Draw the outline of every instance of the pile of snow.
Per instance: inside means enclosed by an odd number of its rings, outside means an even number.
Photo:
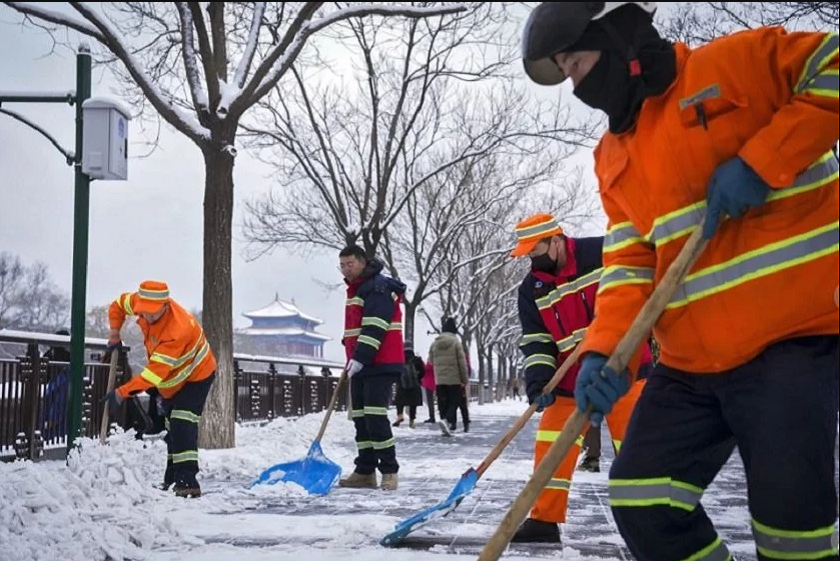
[[[249,559],[300,559],[300,542],[309,543],[315,559],[381,560],[383,552],[376,542],[400,520],[384,514],[382,510],[397,507],[417,509],[429,507],[428,498],[403,494],[343,490],[341,496],[311,497],[297,484],[260,485],[250,488],[257,475],[273,464],[304,458],[320,426],[323,412],[296,418],[279,418],[263,426],[236,426],[236,449],[199,451],[203,496],[187,501],[153,487],[161,482],[166,460],[166,444],[160,440],[137,440],[133,431],[112,435],[104,447],[97,440],[85,439],[66,461],[0,463],[0,551],[5,561],[146,561],[238,559],[246,552]],[[355,455],[354,427],[345,412],[335,412],[321,444],[325,455],[350,473]],[[433,473],[456,481],[466,468],[474,466],[480,458],[429,458],[405,465],[404,475]],[[526,481],[532,469],[530,460],[496,462],[488,472],[487,478]],[[519,416],[527,407],[527,402],[508,401],[480,406],[469,404],[473,417]],[[456,559],[455,555],[388,550],[390,561],[416,559],[420,556],[437,560]],[[325,504],[334,509],[339,500],[342,513],[328,516],[294,515],[301,506]],[[398,439],[427,438],[436,425],[398,432]],[[291,535],[296,545],[283,545]],[[472,426],[481,431],[480,421]]]
[[[144,559],[148,550],[174,540],[190,540],[179,533],[176,522],[165,516],[149,516],[153,509],[168,498],[162,491],[153,489],[149,481],[160,480],[167,452],[163,442],[141,442],[130,433],[111,436],[111,446],[101,446],[96,440],[84,439],[79,450],[73,452],[66,462],[50,462],[34,463],[21,461],[0,465],[0,549],[7,560],[53,560],[58,559],[91,561],[101,559]]]

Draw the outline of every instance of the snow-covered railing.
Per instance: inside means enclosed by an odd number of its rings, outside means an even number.
[[[66,439],[70,382],[70,336],[64,335],[1,329],[0,334],[0,457],[37,459],[48,449],[61,450],[66,444]],[[107,340],[98,338],[85,338],[85,349],[97,351],[85,355],[82,404],[82,435],[95,437],[101,420],[102,410],[100,402],[106,388],[109,365],[101,360],[107,347]],[[128,378],[127,348],[122,348],[118,363],[117,380],[120,384]],[[131,424],[130,413],[137,413],[124,405],[115,422],[125,427]]]
[[[343,363],[316,357],[279,357],[233,353],[236,389],[235,414],[237,422],[270,420],[276,417],[292,417],[323,410],[327,405],[337,385]],[[346,408],[346,395],[343,391],[336,406],[342,410]]]

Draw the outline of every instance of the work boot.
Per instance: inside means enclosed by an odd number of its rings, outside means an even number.
[[[464,427],[463,431],[464,433],[468,433],[469,431],[469,423],[464,423]]]
[[[368,488],[373,489],[377,488],[376,475],[375,473],[367,474],[362,474],[354,472],[347,477],[340,480],[338,484],[339,487],[350,488]]]
[[[174,488],[174,492],[176,496],[184,498],[197,498],[201,496],[201,491],[200,487],[183,487],[176,485]]]
[[[523,523],[512,538],[511,542],[546,543],[561,543],[559,524],[552,522],[546,522],[528,518]]]
[[[586,471],[596,473],[600,473],[599,458],[585,458],[578,467],[578,470],[582,471]]]
[[[415,420],[413,419],[411,419],[409,423],[409,427],[412,429],[416,428],[415,427]]]
[[[403,421],[404,421],[404,417],[400,416],[392,423],[392,427],[396,427],[400,426]]]
[[[397,490],[398,484],[398,473],[390,473],[388,474],[383,474],[382,476],[380,488],[386,491],[393,491]]]
[[[176,496],[184,498],[196,498],[201,496],[201,489],[194,477],[189,479],[176,482],[173,489]]]
[[[434,424],[436,423],[435,419],[431,418],[428,419],[422,422],[425,424]]]
[[[451,437],[452,436],[448,425],[445,420],[439,420],[438,424],[442,432],[442,435],[447,437]]]

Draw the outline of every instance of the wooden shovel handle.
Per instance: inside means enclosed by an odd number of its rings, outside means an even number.
[[[527,423],[536,411],[538,405],[534,402],[528,408],[517,420],[511,428],[502,438],[496,446],[492,449],[481,463],[476,469],[479,479]],[[580,345],[578,345],[557,370],[554,375],[544,387],[542,391],[543,394],[551,393],[563,379],[568,371],[578,361]]]
[[[111,353],[109,371],[106,393],[109,393],[114,390],[115,384],[117,362],[119,357],[119,353],[117,349],[112,349]],[[105,403],[101,422],[100,433],[100,443],[105,444],[107,438],[109,422],[109,416],[110,410],[109,403]]]
[[[558,438],[551,446],[526,485],[515,500],[493,535],[486,544],[477,561],[497,561],[540,494],[583,430],[592,411],[591,405],[586,414],[576,409],[566,422]],[[702,227],[698,226],[689,238],[677,257],[672,263],[651,296],[642,308],[606,364],[617,372],[622,372],[635,352],[648,335],[688,271],[705,248],[707,242],[702,237]]]
[[[318,433],[314,441],[319,443],[324,434],[329,420],[337,402],[340,390],[347,376],[346,369],[343,369],[331,398],[330,402]]]

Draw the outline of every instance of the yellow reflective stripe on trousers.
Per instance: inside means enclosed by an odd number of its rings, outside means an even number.
[[[363,409],[363,415],[380,416],[387,416],[388,412],[387,407],[379,407],[365,406]]]
[[[191,461],[198,461],[198,450],[191,450],[189,451],[185,451],[180,453],[172,454],[172,460],[173,464],[186,462]]]
[[[200,422],[201,416],[191,412],[187,410],[182,410],[172,409],[170,416],[171,419],[176,419],[188,422],[197,424]]]
[[[645,236],[645,240],[657,247],[691,233],[702,221],[705,215],[706,201],[699,201],[656,218],[653,223],[653,227]],[[798,195],[821,187],[837,179],[840,168],[840,164],[832,152],[827,152],[810,165],[807,169],[798,175],[791,186],[783,189],[773,189],[767,199],[767,203]],[[604,280],[600,282],[603,287]]]
[[[627,221],[612,226],[607,232],[604,238],[602,253],[606,253],[616,251],[637,243],[646,243],[646,239],[642,236],[631,222]]]
[[[543,430],[538,430],[536,436],[536,442],[553,442],[557,440],[562,432],[563,431]],[[575,442],[575,445],[582,446],[584,437],[579,435]]]
[[[358,441],[356,442],[357,448],[358,450],[373,449],[374,446],[372,441]]]
[[[387,448],[391,447],[395,445],[395,440],[393,437],[389,439],[384,441],[373,441],[372,444],[374,450],[383,450]]]
[[[718,536],[710,545],[698,552],[680,561],[731,561],[732,558],[726,546]]]
[[[364,409],[355,409],[351,410],[351,418],[360,418],[364,417]]]
[[[745,283],[819,258],[837,252],[840,245],[840,232],[837,221],[828,225],[743,254],[726,262],[702,269],[686,276],[683,282],[675,292],[666,308],[671,309],[679,307]]]
[[[571,482],[569,479],[553,478],[546,484],[545,489],[568,492],[571,486]]]
[[[642,479],[609,479],[609,486],[610,505],[614,507],[633,507],[668,506],[692,512],[699,503],[704,490],[696,486],[666,477],[662,478]]]
[[[820,45],[809,58],[804,67],[797,85],[794,89],[794,93],[800,93],[809,88],[811,83],[826,67],[837,54],[840,43],[837,33],[829,33]]]
[[[838,537],[837,530],[834,525],[809,531],[797,531],[776,529],[752,519],[752,530],[758,551],[764,556],[772,559],[787,560],[817,560],[838,555]]]

